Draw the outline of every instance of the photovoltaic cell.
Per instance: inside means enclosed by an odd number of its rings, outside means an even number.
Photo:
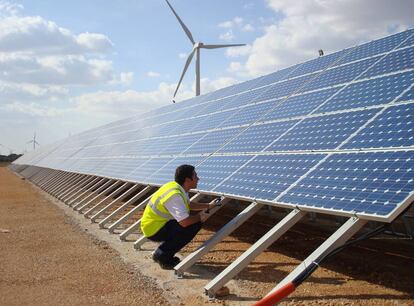
[[[276,155],[260,155],[255,157],[244,166],[235,172],[228,178],[219,185],[213,189],[213,191],[226,194],[264,200],[272,200],[289,187],[294,182],[300,178],[307,170],[321,160],[324,155],[318,154],[278,154]]]
[[[286,99],[264,117],[263,120],[273,120],[285,118],[289,118],[298,116],[302,116],[306,115],[310,113],[335,93],[341,89],[341,87],[333,88],[315,92],[293,96],[287,99]]]
[[[414,103],[409,103],[409,104],[393,106],[388,108],[365,128],[348,142],[343,148],[375,148],[398,147],[405,147],[414,145]]]
[[[368,110],[344,113],[316,117],[305,119],[294,127],[288,132],[269,147],[265,151],[320,150],[334,149],[345,140],[375,114],[379,110],[375,109],[373,110]]]
[[[401,73],[374,79],[369,79],[359,82],[351,84],[330,100],[319,109],[318,108],[318,113],[328,112],[363,107],[388,103],[392,102],[397,97],[414,82],[414,71],[408,71],[410,72]]]
[[[298,121],[293,120],[286,121],[263,124],[252,125],[246,130],[227,144],[222,147],[219,151],[219,153],[228,152],[228,153],[233,152],[258,152],[262,151],[265,147],[271,144],[273,140],[281,135]]]
[[[406,69],[414,69],[414,47],[399,50],[391,53],[386,56],[379,62],[375,66],[371,68],[365,73],[363,77],[370,77],[383,74],[390,73],[396,71],[400,71]]]
[[[241,156],[212,156],[205,160],[197,166],[197,170],[200,180],[198,184],[198,190],[210,191],[227,177],[233,173],[251,158],[251,156],[243,155]]]
[[[387,215],[414,190],[414,181],[412,173],[414,169],[414,160],[412,151],[398,151],[396,152],[382,152],[335,154],[330,157],[280,198],[280,202],[312,207],[369,214]]]

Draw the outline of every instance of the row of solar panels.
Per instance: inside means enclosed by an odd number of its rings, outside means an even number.
[[[131,129],[127,125],[133,121],[137,128],[142,128],[148,125],[162,124],[172,118],[172,114],[179,115],[184,114],[183,118],[187,118],[189,114],[193,117],[198,113],[203,114],[207,114],[209,110],[214,112],[226,105],[224,99],[233,100],[241,106],[246,98],[250,104],[253,99],[256,103],[259,98],[257,94],[269,88],[268,84],[273,84],[271,92],[275,91],[274,85],[278,85],[277,87],[293,87],[297,86],[295,79],[300,73],[319,72],[321,68],[326,68],[327,64],[336,65],[331,63],[344,53],[350,53],[340,63],[348,63],[354,60],[359,60],[387,52],[398,46],[402,48],[412,45],[413,38],[411,36],[407,41],[403,41],[412,34],[412,29],[398,34],[365,44],[354,49],[350,49],[339,52],[279,71],[275,73],[253,80],[239,84],[202,96],[185,101],[178,104],[165,107],[148,113],[143,116],[138,116],[112,123],[106,126],[83,133],[79,135],[82,139],[87,136],[94,137]],[[412,67],[412,57],[409,53],[404,56],[400,55],[401,50],[388,59],[388,63],[384,62],[385,66],[390,68],[394,71],[402,69],[395,67],[397,62],[408,67]],[[346,74],[343,69],[355,71],[353,67],[348,65],[330,74],[340,75]],[[411,63],[401,59],[405,57],[411,58]],[[250,88],[257,88],[250,97]],[[361,68],[365,67],[367,63],[365,60],[364,64],[354,63],[362,66]],[[206,109],[201,109],[199,105],[210,106]],[[160,117],[167,112],[168,116]],[[294,83],[289,86],[285,85],[289,83]],[[140,125],[139,126],[138,122],[146,123]],[[189,111],[183,113],[183,109]],[[239,93],[237,97],[233,95]],[[79,137],[73,137],[74,140]]]
[[[80,134],[22,157],[17,163],[104,176],[148,184],[159,185],[171,179],[176,166],[185,163],[195,164],[201,177],[200,190],[250,199],[255,199],[346,214],[360,213],[390,220],[404,207],[413,190],[413,148],[414,109],[413,92],[414,64],[413,29],[398,34],[285,69],[281,71],[173,105]]]

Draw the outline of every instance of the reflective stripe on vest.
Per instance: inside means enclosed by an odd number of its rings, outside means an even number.
[[[166,219],[170,220],[174,219],[172,215],[170,214],[166,214],[158,210],[157,206],[162,199],[169,195],[169,193],[176,190],[178,188],[173,188],[169,189],[163,194],[156,199],[155,203],[152,203],[151,199],[148,203],[148,204],[151,208],[155,214]]]

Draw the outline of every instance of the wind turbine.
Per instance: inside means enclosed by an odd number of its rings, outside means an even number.
[[[192,35],[190,31],[180,18],[171,5],[168,0],[165,0],[168,5],[177,19],[185,33],[189,39],[193,46],[192,50],[187,59],[175,91],[173,97],[173,102],[175,103],[174,99],[176,95],[181,83],[184,76],[193,58],[194,54],[196,54],[196,96],[200,96],[200,49],[215,49],[229,47],[245,46],[245,44],[222,44],[208,45],[201,42],[195,42]]]
[[[36,145],[40,145],[39,144],[36,140],[36,133],[34,133],[33,139],[27,142],[28,143],[33,143],[33,150],[34,150],[36,149]]]

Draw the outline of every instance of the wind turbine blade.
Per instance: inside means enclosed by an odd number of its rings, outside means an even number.
[[[222,44],[220,45],[201,45],[200,48],[211,49],[223,48],[227,47],[231,47],[246,46],[246,44]]]
[[[171,5],[168,0],[165,0],[168,5],[172,11],[174,15],[175,15],[184,31],[194,46],[195,42],[192,35],[190,31],[180,18]]]
[[[30,141],[26,142],[28,143],[32,143],[34,141],[32,140]]]
[[[182,73],[181,75],[175,91],[173,97],[173,98],[175,97],[180,85],[185,74],[189,66],[194,55],[196,49],[193,49],[193,50],[188,57]]]

